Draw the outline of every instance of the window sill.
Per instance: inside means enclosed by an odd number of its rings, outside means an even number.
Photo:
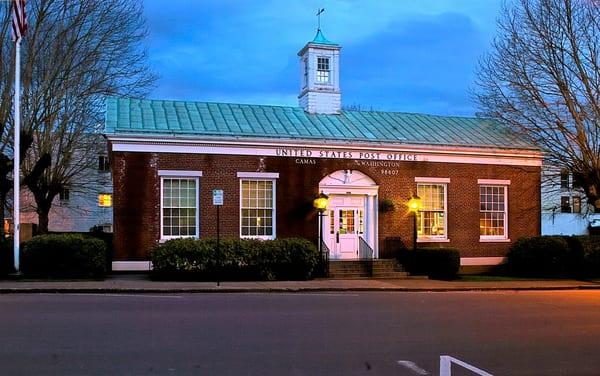
[[[450,241],[450,239],[446,238],[417,238],[417,243],[449,243]]]
[[[191,235],[193,236],[179,236],[165,237],[161,237],[158,242],[160,243],[164,243],[170,240],[177,239],[190,239],[188,238],[195,239],[199,239],[199,237],[195,235]]]
[[[495,243],[493,242],[501,243],[505,243],[510,242],[512,241],[508,238],[484,238],[480,237],[479,242],[484,243]]]
[[[274,236],[240,236],[240,239],[250,239],[267,240],[274,240],[277,238]]]

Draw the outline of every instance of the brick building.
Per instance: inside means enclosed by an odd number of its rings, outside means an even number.
[[[320,226],[332,259],[357,259],[365,245],[372,250],[374,258],[393,258],[400,242],[410,247],[413,241],[413,217],[405,204],[414,193],[421,197],[423,205],[416,218],[419,246],[444,246],[460,249],[462,265],[494,265],[503,260],[511,243],[523,236],[540,235],[540,178],[541,152],[513,136],[497,123],[480,119],[387,112],[342,111],[339,78],[340,45],[328,42],[319,30],[317,36],[299,52],[301,85],[298,107],[107,98],[106,132],[110,145],[114,190],[114,269],[148,268],[148,252],[158,242],[181,236],[212,237],[216,236],[216,209],[212,202],[213,190],[223,190],[224,203],[220,210],[220,229],[222,236],[269,239],[277,237],[305,237],[317,243]],[[321,221],[311,205],[320,192],[329,196],[329,202]]]

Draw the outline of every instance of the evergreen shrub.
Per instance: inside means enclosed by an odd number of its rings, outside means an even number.
[[[577,248],[570,248],[568,238],[559,236],[541,236],[537,237],[522,238],[518,240],[511,247],[507,256],[507,269],[509,273],[516,276],[554,278],[572,275],[574,269],[580,262],[581,256]]]
[[[4,237],[0,239],[0,276],[4,276],[14,272],[13,252],[14,252],[13,237]]]
[[[576,256],[576,262],[572,263],[573,273],[575,275],[587,278],[595,278],[600,277],[600,236],[596,235],[591,236],[573,236],[568,238],[568,242],[571,249],[572,254]]]
[[[426,275],[432,278],[441,279],[452,279],[456,277],[460,267],[460,254],[458,250],[453,248],[419,248],[415,250],[406,250],[401,253],[400,261],[407,269],[410,274]]]
[[[80,235],[62,234],[64,235],[40,235],[22,243],[21,260],[21,269],[25,276],[30,277],[61,278],[103,278],[107,271],[106,267],[107,249],[105,242],[101,240],[89,237],[84,237]]]
[[[150,254],[153,265],[153,277],[160,279],[182,279],[209,280],[214,278],[233,280],[299,280],[312,278],[319,260],[317,248],[308,240],[296,238],[269,240],[243,239],[225,239],[220,241],[218,254],[216,239],[191,239],[175,239],[156,245]]]

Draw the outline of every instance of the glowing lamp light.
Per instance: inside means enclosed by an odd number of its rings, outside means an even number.
[[[313,202],[313,207],[318,211],[322,213],[323,212],[327,209],[329,196],[328,196],[322,192],[321,192]]]
[[[419,211],[422,207],[422,201],[420,197],[418,195],[414,194],[413,194],[411,198],[409,199],[408,204],[409,209],[411,212],[415,212]]]

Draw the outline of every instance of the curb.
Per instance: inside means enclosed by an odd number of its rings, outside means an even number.
[[[218,287],[210,288],[171,288],[167,289],[151,288],[0,288],[0,294],[116,294],[186,294],[209,293],[308,293],[313,292],[317,293],[322,292],[462,292],[509,291],[555,291],[578,290],[600,290],[600,286],[594,285],[577,285],[575,286],[501,287],[444,288],[417,288],[395,287],[376,287],[340,288],[331,287],[297,288],[222,288]]]

